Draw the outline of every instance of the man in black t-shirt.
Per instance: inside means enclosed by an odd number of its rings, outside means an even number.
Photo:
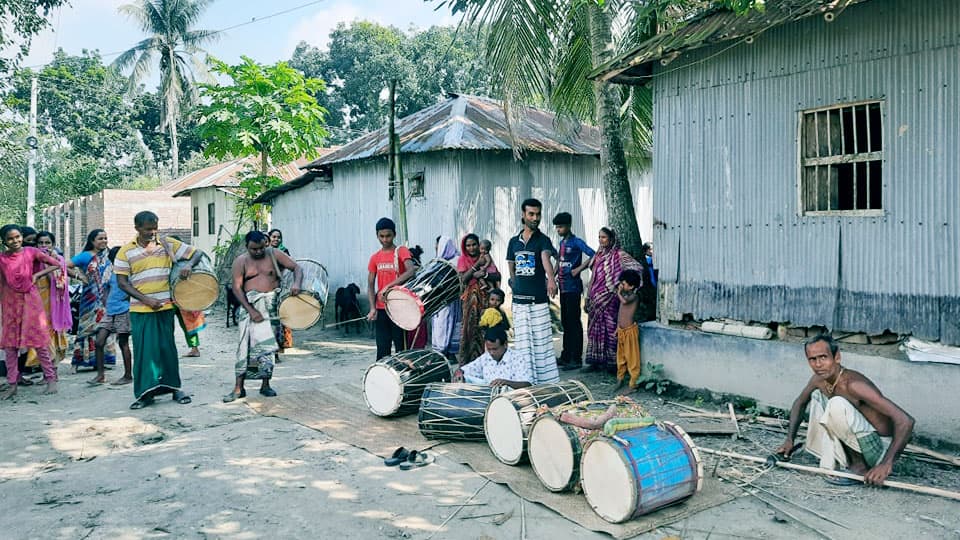
[[[512,308],[515,332],[515,352],[527,358],[533,369],[533,384],[559,381],[559,376],[552,340],[552,329],[548,299],[556,296],[557,289],[551,255],[555,252],[551,240],[538,230],[543,206],[538,199],[526,199],[521,206],[524,229],[508,243],[507,260],[510,273],[510,285],[513,293]]]

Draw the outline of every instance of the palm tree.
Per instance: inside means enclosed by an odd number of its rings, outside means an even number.
[[[217,31],[191,29],[212,0],[137,0],[133,3],[121,6],[119,10],[134,19],[148,36],[118,57],[113,63],[120,71],[132,67],[129,79],[129,88],[131,92],[150,73],[158,57],[161,80],[159,89],[161,122],[159,127],[169,131],[171,145],[172,175],[175,179],[179,172],[179,155],[177,125],[181,110],[197,102],[198,94],[196,79],[209,77],[204,59],[199,55],[206,52],[201,47],[216,37]]]
[[[471,23],[487,27],[486,52],[489,73],[494,73],[493,88],[502,98],[508,118],[514,125],[523,105],[545,103],[562,116],[599,125],[601,136],[601,166],[605,199],[611,226],[616,229],[625,250],[641,260],[642,242],[639,233],[627,171],[628,157],[639,162],[645,161],[652,147],[652,100],[649,88],[589,81],[587,77],[594,69],[610,60],[617,54],[633,48],[654,35],[665,22],[680,20],[690,12],[712,4],[705,0],[426,0],[438,2]],[[721,0],[721,4],[741,11],[763,0]]]

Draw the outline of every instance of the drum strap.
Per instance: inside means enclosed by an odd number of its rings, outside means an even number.
[[[273,247],[267,248],[267,250],[271,259],[278,282],[281,276],[281,272],[277,261],[275,252]]]
[[[172,249],[168,243],[167,239],[167,237],[160,238],[160,243],[163,247],[167,254],[171,260],[171,271],[173,265],[175,265],[177,261],[174,254]]]

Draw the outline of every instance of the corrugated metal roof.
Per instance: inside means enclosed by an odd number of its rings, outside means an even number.
[[[678,29],[656,35],[633,50],[623,54],[595,70],[589,77],[599,80],[628,84],[647,84],[653,71],[651,64],[658,61],[665,65],[684,52],[729,41],[752,38],[767,30],[808,17],[828,13],[837,16],[847,7],[868,0],[767,0],[764,10],[754,9],[743,15],[738,15],[726,8],[715,8],[695,17]]]
[[[186,174],[161,186],[158,190],[175,192],[174,197],[188,196],[193,190],[210,187],[223,188],[232,188],[239,185],[239,174],[248,166],[259,167],[259,158],[252,156],[220,163]],[[272,172],[286,183],[302,175],[300,170],[309,160],[301,158],[296,161],[272,168]]]
[[[499,101],[477,96],[451,94],[448,99],[396,121],[395,130],[400,139],[401,153],[419,153],[442,150],[459,149],[488,150],[512,150],[510,134],[502,107]],[[518,131],[518,146],[525,151],[590,155],[599,154],[599,131],[594,126],[580,125],[567,136],[556,128],[556,115],[544,110],[529,108],[524,113]],[[382,128],[357,139],[307,165],[306,168],[315,168],[325,165],[388,154],[387,128]]]

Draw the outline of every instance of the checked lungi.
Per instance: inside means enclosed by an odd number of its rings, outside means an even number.
[[[253,322],[246,310],[242,310],[239,322],[240,338],[235,366],[235,373],[238,377],[243,376],[256,379],[271,379],[274,366],[274,360],[279,348],[275,335],[275,326],[279,326],[277,315],[278,290],[268,292],[248,291],[246,295],[249,302],[265,319],[260,322]]]
[[[515,342],[514,349],[516,353],[530,362],[533,374],[532,384],[550,383],[559,381],[559,375],[552,338],[552,327],[549,307],[549,303],[531,304],[519,304],[515,302],[511,305],[513,313]]]
[[[808,429],[805,450],[820,458],[820,468],[833,469],[837,463],[845,469],[848,465],[847,458],[843,446],[861,454],[869,468],[880,462],[890,445],[892,438],[880,436],[872,424],[847,399],[837,396],[827,399],[820,390],[814,390],[810,399]]]

